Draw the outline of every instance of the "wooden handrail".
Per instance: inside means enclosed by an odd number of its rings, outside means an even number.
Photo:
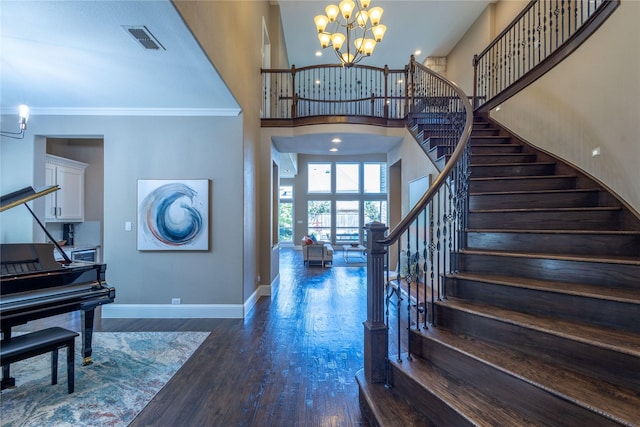
[[[412,65],[437,78],[454,89],[465,108],[465,124],[463,130],[450,159],[422,197],[404,218],[389,233],[385,239],[379,241],[380,245],[388,246],[398,241],[403,232],[407,231],[412,223],[416,220],[419,215],[432,200],[434,196],[444,184],[458,161],[466,149],[470,138],[473,122],[473,109],[467,95],[462,90],[458,85],[450,81],[422,65],[415,62],[412,55]]]

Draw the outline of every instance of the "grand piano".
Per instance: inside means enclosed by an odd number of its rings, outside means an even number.
[[[2,341],[10,339],[12,327],[29,321],[80,310],[82,315],[82,346],[83,363],[86,365],[92,362],[92,337],[94,322],[95,308],[101,305],[114,302],[116,290],[105,282],[106,264],[71,261],[26,203],[32,200],[58,190],[59,186],[50,186],[38,190],[28,187],[0,197],[0,213],[17,205],[25,206],[44,231],[52,243],[22,243],[0,244],[0,289],[0,329],[2,333]],[[4,366],[1,384],[2,389],[15,386],[15,379],[10,377],[10,366]],[[54,250],[58,250],[64,260],[60,262],[55,260]]]

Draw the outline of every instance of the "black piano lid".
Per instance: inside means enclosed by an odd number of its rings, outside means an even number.
[[[56,191],[60,189],[59,185],[54,185],[35,189],[32,187],[27,187],[2,196],[0,198],[0,212],[10,209],[15,206],[22,204],[45,195]]]
[[[72,262],[68,256],[62,249],[56,240],[51,235],[47,229],[37,217],[32,210],[26,203],[30,201],[56,191],[61,188],[57,185],[38,188],[37,190],[32,187],[26,187],[8,194],[0,197],[0,212],[10,209],[15,206],[23,204],[33,217],[47,236],[53,243],[58,251],[62,256],[68,265]]]

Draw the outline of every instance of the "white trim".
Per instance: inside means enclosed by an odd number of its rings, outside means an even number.
[[[243,304],[107,304],[102,307],[102,318],[243,318]]]
[[[271,296],[271,285],[260,285],[254,292],[244,303],[244,316],[246,317],[250,312],[261,297],[266,296],[264,297]]]
[[[110,304],[102,306],[102,318],[244,318],[253,308],[261,297],[267,297],[271,296],[271,285],[262,285],[257,288],[244,304]],[[275,280],[279,280],[279,276]]]
[[[241,112],[241,108],[48,108],[33,108],[30,112],[30,116],[45,115],[68,115],[73,116],[77,115],[84,116],[190,116],[238,116]],[[2,110],[1,114],[11,114],[15,112],[6,112]]]

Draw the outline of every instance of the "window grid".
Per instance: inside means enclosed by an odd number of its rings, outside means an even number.
[[[315,234],[317,239],[334,243],[366,243],[365,225],[374,221],[388,223],[387,190],[387,170],[385,162],[308,162],[307,193],[312,199],[308,200],[307,213],[307,235]]]

